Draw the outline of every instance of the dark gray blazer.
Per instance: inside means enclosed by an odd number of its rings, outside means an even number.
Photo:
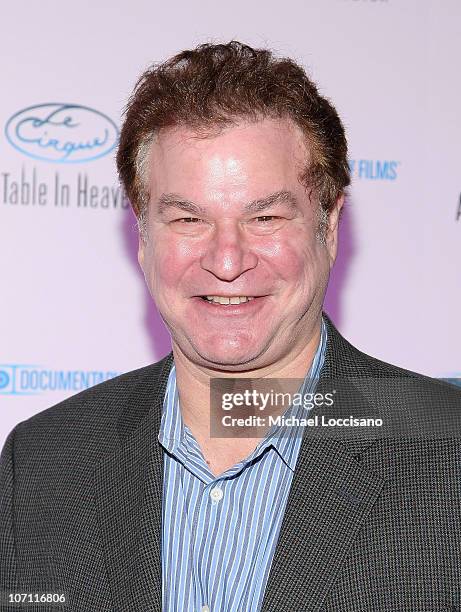
[[[7,439],[1,458],[0,501],[1,590],[25,593],[65,593],[69,607],[49,606],[20,608],[26,610],[71,610],[81,612],[148,612],[161,610],[161,517],[163,458],[157,437],[164,395],[172,360],[172,353],[156,364],[120,376],[81,393],[17,425]],[[348,437],[341,439],[313,434],[306,428],[263,603],[263,612],[307,611],[340,612],[435,612],[461,610],[461,445],[458,431],[436,436]],[[385,392],[381,401],[397,408],[411,418],[421,407],[423,416],[461,409],[461,393],[455,387],[408,372],[367,356],[350,345],[327,318],[329,342],[320,385],[329,379],[389,379],[405,377],[418,385],[418,397],[409,410],[407,400]],[[375,400],[355,387],[342,407],[345,414],[377,407]]]

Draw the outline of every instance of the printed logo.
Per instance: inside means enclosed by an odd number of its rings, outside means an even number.
[[[0,395],[35,395],[40,393],[53,391],[74,393],[83,390],[121,374],[115,371],[81,370],[57,370],[45,368],[36,365],[16,364],[2,364],[0,368]]]
[[[0,370],[0,390],[2,390],[8,387],[10,380],[10,375],[8,371],[6,370]]]
[[[107,155],[116,146],[118,138],[118,129],[116,125],[109,117],[94,109],[80,105],[60,103],[48,103],[29,107],[14,114],[8,121],[5,128],[6,138],[13,147],[22,153],[35,159],[58,163],[74,163],[91,161]]]
[[[381,160],[359,159],[349,159],[349,166],[352,177],[361,180],[395,181],[398,177],[398,170],[401,162],[394,160]]]

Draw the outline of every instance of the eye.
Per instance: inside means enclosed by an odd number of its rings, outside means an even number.
[[[256,220],[263,222],[269,222],[276,219],[280,219],[281,217],[270,215],[266,216],[261,216],[256,218]]]
[[[188,224],[193,223],[201,221],[201,219],[197,218],[190,217],[188,218],[183,218],[174,220],[175,223],[181,223],[185,224],[190,223]]]

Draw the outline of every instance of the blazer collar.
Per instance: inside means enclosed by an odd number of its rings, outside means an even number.
[[[359,532],[376,502],[384,483],[381,477],[366,470],[359,462],[360,453],[374,442],[374,438],[361,438],[354,436],[343,438],[323,433],[321,428],[314,429],[306,428],[304,434],[262,606],[262,612],[274,612],[284,609],[313,611],[321,608]],[[328,392],[335,388],[337,392],[332,415],[371,414],[371,406],[360,390],[357,380],[371,375],[362,354],[341,336],[327,315],[324,315],[328,333],[327,352],[316,391]],[[314,409],[308,416],[321,416],[326,410]]]
[[[163,454],[157,438],[161,420],[162,406],[173,358],[171,353],[155,365],[145,369],[145,376],[135,387],[118,421],[119,445],[115,451],[100,462],[94,473],[94,489],[101,536],[115,611],[160,612],[162,607],[161,528],[163,469]]]
[[[373,441],[342,441],[329,437],[312,436],[304,434],[263,602],[262,612],[274,612],[284,609],[318,610],[327,595],[358,533],[374,505],[384,483],[382,479],[363,468],[356,457],[357,453]],[[161,525],[163,476],[163,454],[157,438],[161,420],[162,406],[173,357],[172,352],[157,364],[145,369],[145,376],[135,387],[118,422],[120,446],[97,466],[94,476],[95,497],[101,535],[114,602],[115,609],[136,612],[161,611],[162,601]],[[356,357],[360,354],[340,335],[329,318],[325,316],[328,329],[328,345],[319,385],[328,385],[331,379],[366,375],[366,369]],[[344,409],[365,401],[355,388]]]

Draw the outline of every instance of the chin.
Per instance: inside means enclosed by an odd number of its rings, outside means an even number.
[[[211,349],[210,344],[206,344],[202,342],[195,343],[191,343],[193,350],[207,365],[222,366],[233,366],[244,365],[256,359],[262,352],[260,346],[254,342],[238,342],[227,340],[222,340],[214,344]]]

